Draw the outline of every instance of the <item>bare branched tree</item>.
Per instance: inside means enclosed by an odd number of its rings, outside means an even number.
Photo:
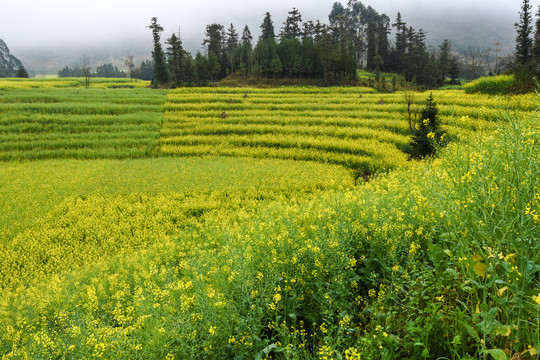
[[[127,68],[131,81],[133,81],[135,71],[136,65],[135,67],[134,57],[132,54],[128,54],[125,59],[124,62],[124,63]]]
[[[414,102],[415,95],[414,92],[405,91],[404,93],[404,97],[406,101],[407,105],[408,117],[408,121],[410,133],[413,134],[413,131],[415,127],[416,119],[416,113],[415,116],[414,122],[413,124],[412,116],[413,110],[411,107]]]
[[[83,55],[81,61],[83,76],[85,77],[85,88],[89,88],[90,84],[90,75],[91,71],[89,58],[85,55]]]
[[[481,60],[485,51],[485,49],[481,49],[478,45],[474,48],[470,47],[467,51],[466,54],[469,59],[469,63],[471,70],[471,80],[474,80],[478,70],[481,63]]]

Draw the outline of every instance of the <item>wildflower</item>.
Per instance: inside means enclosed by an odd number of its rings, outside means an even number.
[[[409,253],[411,255],[415,255],[418,251],[419,248],[420,250],[420,245],[419,245],[414,242],[412,242],[410,246]]]
[[[361,355],[360,351],[355,348],[347,348],[349,349],[345,350],[345,360],[359,360],[361,359]]]

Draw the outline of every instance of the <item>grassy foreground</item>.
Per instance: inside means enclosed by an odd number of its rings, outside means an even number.
[[[195,358],[392,359],[485,358],[506,359],[518,353],[525,359],[538,359],[540,324],[539,264],[540,160],[538,120],[511,120],[494,133],[481,134],[468,145],[457,145],[445,150],[439,160],[395,171],[366,185],[346,191],[330,191],[314,200],[277,203],[253,215],[226,222],[209,220],[127,256],[120,255],[87,268],[50,277],[47,283],[4,293],[0,301],[0,348],[4,358],[121,358],[190,359]]]

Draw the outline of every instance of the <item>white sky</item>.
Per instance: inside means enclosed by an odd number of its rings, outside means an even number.
[[[202,42],[206,25],[214,22],[222,24],[227,28],[232,21],[239,34],[247,23],[254,35],[258,35],[260,24],[266,11],[270,11],[277,33],[290,8],[295,7],[299,9],[304,20],[319,20],[326,22],[334,0],[299,0],[291,1],[279,0],[265,1],[227,0],[49,0],[0,0],[0,36],[16,56],[16,49],[36,49],[59,45],[75,46],[85,42],[90,44],[151,41],[150,30],[146,28],[152,16],[158,17],[158,22],[165,28],[164,39],[180,27],[184,41],[194,44]],[[381,0],[364,0],[362,4],[372,6],[380,13],[386,13],[393,20],[397,11],[401,11],[405,22],[414,17],[418,18],[420,12],[437,13],[446,12],[452,16],[480,11],[486,18],[504,15],[513,17],[516,22],[522,0],[408,0],[403,1]],[[535,14],[540,0],[530,0]],[[345,5],[347,0],[341,0]]]

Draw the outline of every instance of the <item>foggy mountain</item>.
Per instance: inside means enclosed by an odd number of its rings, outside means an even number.
[[[0,41],[0,77],[12,77],[16,76],[18,70],[21,65],[21,61],[11,54],[9,49],[5,43],[1,38]]]
[[[422,5],[423,0],[397,4],[379,0],[372,0],[372,4],[362,1],[366,6],[370,5],[380,13],[386,13],[394,23],[397,12],[400,11],[405,22],[417,30],[422,28],[427,35],[426,40],[429,47],[435,51],[444,39],[448,39],[452,42],[454,49],[462,53],[473,47],[478,46],[483,49],[496,48],[495,42],[500,44],[500,57],[513,53],[516,34],[513,24],[519,20],[518,14],[520,2],[516,0],[514,4],[497,7],[495,0],[489,3],[495,7],[482,7],[480,2],[465,11],[459,0],[455,0],[455,7],[448,5],[437,8]],[[17,43],[10,43],[13,52],[23,63],[31,74],[55,74],[65,66],[80,66],[81,57],[85,55],[89,57],[93,68],[108,62],[124,69],[123,59],[129,54],[133,54],[138,65],[142,60],[151,58],[152,40],[150,30],[146,28],[147,23],[142,23],[138,31],[126,40],[125,34],[111,32],[106,40],[92,40],[90,36],[76,43],[27,46],[17,46]],[[173,17],[157,18],[166,30],[162,35],[162,41],[180,26],[184,48],[195,55],[196,51],[205,51],[201,45],[206,25],[214,22],[222,24],[227,28],[232,21],[239,34],[247,22],[256,43],[259,33],[259,28],[263,15],[251,16],[244,14],[242,9],[238,9],[234,18],[225,15],[215,16],[205,23],[191,24],[174,23]],[[281,12],[271,11],[275,29],[277,34],[290,9],[284,8]],[[306,16],[299,5],[304,21],[318,19],[327,24],[331,7],[317,10],[322,14],[317,17]],[[151,16],[156,14],[148,14],[148,24]],[[393,41],[393,33],[389,38]]]

